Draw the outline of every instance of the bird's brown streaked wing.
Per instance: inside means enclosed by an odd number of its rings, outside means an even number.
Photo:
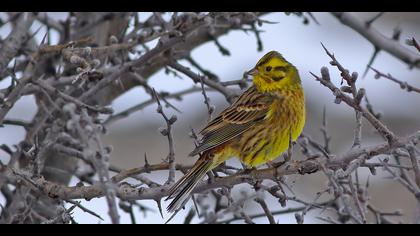
[[[257,123],[264,119],[274,98],[266,94],[261,94],[252,86],[240,96],[236,102],[226,109],[218,116],[211,121],[200,133],[203,137],[200,142],[200,143],[190,155],[191,156],[197,155],[197,154],[215,147],[228,141],[243,133]]]

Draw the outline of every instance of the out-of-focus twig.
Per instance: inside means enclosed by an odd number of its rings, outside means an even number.
[[[404,47],[397,41],[386,37],[375,28],[371,25],[368,25],[354,15],[354,13],[342,12],[333,12],[332,15],[336,17],[343,24],[348,26],[360,34],[376,47],[389,53],[397,58],[414,67],[420,68],[420,55],[416,54]]]

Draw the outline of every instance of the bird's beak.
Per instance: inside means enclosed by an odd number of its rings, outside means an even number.
[[[254,68],[246,72],[247,76],[248,75],[254,76],[258,74],[258,70],[255,66]]]

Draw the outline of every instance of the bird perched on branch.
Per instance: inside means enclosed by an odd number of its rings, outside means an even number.
[[[290,139],[294,141],[298,138],[302,131],[305,123],[305,107],[304,94],[297,68],[285,60],[281,54],[275,51],[271,51],[262,57],[253,69],[246,73],[253,76],[253,85],[249,88],[230,106],[224,110],[216,117],[208,123],[200,133],[202,137],[197,147],[189,155],[194,156],[199,154],[199,158],[190,170],[170,189],[168,199],[173,199],[167,208],[169,212],[178,212],[188,200],[193,189],[208,172],[232,157],[236,157],[249,167],[255,167],[273,160],[280,156],[289,146]]]

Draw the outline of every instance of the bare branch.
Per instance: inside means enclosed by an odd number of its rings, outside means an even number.
[[[81,107],[84,107],[92,111],[99,112],[99,113],[110,114],[114,112],[111,108],[103,107],[96,107],[88,105],[79,100],[78,99],[66,94],[51,86],[46,83],[41,79],[42,80],[37,80],[32,82],[41,87],[51,94],[54,94],[59,96],[65,100],[69,102],[71,102]]]
[[[169,148],[169,153],[167,157],[167,160],[169,164],[169,174],[168,179],[166,183],[168,184],[172,184],[175,180],[175,155],[173,139],[172,130],[172,125],[176,122],[177,118],[174,114],[169,119],[167,116],[164,112],[158,96],[155,90],[153,90],[153,95],[158,105],[157,110],[157,111],[164,119],[166,123],[166,128],[161,129],[160,131],[163,136],[167,136],[168,140]]]
[[[15,25],[12,30],[10,34],[4,40],[1,45],[0,52],[0,74],[3,74],[6,70],[9,63],[16,55],[21,47],[23,43],[25,43],[28,38],[29,34],[29,30],[34,20],[34,15],[31,13],[17,13],[17,17]]]
[[[408,84],[407,82],[403,81],[401,81],[395,78],[390,74],[385,74],[373,68],[370,68],[376,73],[375,75],[375,79],[385,78],[396,83],[400,85],[400,88],[409,92],[413,91],[417,93],[420,93],[420,88],[417,88]]]
[[[207,108],[208,112],[208,123],[212,118],[212,112],[213,114],[215,107],[210,104],[210,100],[208,96],[207,95],[204,85],[202,77],[200,77],[201,88],[202,90],[202,94],[204,98],[204,102]]]
[[[354,90],[352,90],[354,99],[350,98],[349,96],[345,94],[332,83],[330,77],[328,70],[325,66],[321,70],[321,77],[317,76],[311,72],[311,73],[316,79],[318,81],[323,85],[331,90],[336,98],[336,102],[341,103],[339,102],[343,101],[348,105],[357,111],[362,113],[362,116],[366,118],[371,124],[388,142],[393,143],[397,141],[397,138],[393,132],[391,131],[381,122],[372,114],[364,108],[360,106],[360,99],[358,102],[356,99],[357,95]],[[333,54],[332,54],[324,47],[327,54],[331,57],[333,61],[331,63],[332,65],[337,67],[342,73],[342,79],[346,80],[350,85],[353,81],[353,77],[349,75],[348,70],[344,69],[341,65],[335,58]]]
[[[263,199],[257,197],[255,200],[262,208],[264,211],[264,212],[268,219],[270,224],[276,224],[276,222],[273,215],[272,214],[268,207],[266,203]]]
[[[387,52],[411,66],[418,68],[420,68],[420,55],[416,55],[411,51],[404,47],[398,42],[390,38],[387,38],[371,25],[367,25],[359,19],[352,13],[334,12],[333,15],[343,24],[348,26],[360,34],[364,37],[376,47]]]
[[[113,123],[118,120],[125,118],[134,113],[145,108],[146,107],[155,103],[156,99],[152,98],[150,99],[145,101],[139,104],[129,108],[116,114],[114,114],[107,119],[104,123],[105,125],[109,125]],[[192,87],[181,91],[169,94],[167,93],[160,93],[160,98],[181,100],[183,96],[189,94],[202,91],[202,89],[197,87]]]
[[[61,35],[65,34],[64,33],[64,28],[62,24],[51,17],[45,12],[44,13],[40,13],[36,14],[35,18],[42,23],[48,27],[55,30]]]
[[[81,205],[79,201],[68,200],[66,201],[76,206],[82,210],[83,211],[94,216],[99,219],[103,221],[104,219],[99,215],[91,210],[88,209],[82,205]]]
[[[359,199],[359,194],[353,183],[352,177],[350,174],[348,178],[350,188],[352,195],[354,201],[356,206],[357,206],[358,213],[359,213],[362,220],[365,225],[367,222],[366,215],[365,217],[365,212],[363,208]]]
[[[191,78],[194,82],[195,83],[200,83],[201,81],[206,85],[210,87],[223,94],[227,100],[231,103],[233,102],[237,95],[236,93],[235,93],[231,90],[225,87],[219,83],[208,79],[196,74],[189,69],[189,68],[182,65],[175,61],[171,61],[169,65],[176,70],[179,71],[184,74]]]
[[[172,101],[186,99],[189,94],[201,91],[210,122],[214,110],[208,95],[209,91],[223,95],[229,103],[233,103],[239,94],[251,81],[245,73],[241,78],[222,82],[218,75],[203,67],[191,57],[192,50],[207,42],[214,42],[223,55],[230,55],[230,48],[223,45],[220,36],[235,30],[256,35],[258,50],[263,49],[264,35],[261,25],[275,23],[260,18],[265,13],[253,12],[196,12],[170,13],[154,12],[145,18],[143,13],[77,13],[69,13],[66,21],[59,21],[45,13],[8,13],[12,33],[1,43],[0,54],[0,78],[11,78],[11,83],[0,91],[0,129],[5,125],[22,126],[26,134],[19,143],[0,145],[0,149],[7,157],[0,162],[0,198],[5,199],[0,208],[0,223],[77,223],[71,213],[76,207],[101,220],[101,216],[92,209],[88,209],[74,199],[104,198],[112,224],[120,222],[119,209],[128,214],[132,223],[138,223],[134,211],[160,213],[163,219],[161,199],[167,195],[174,182],[176,171],[187,173],[193,166],[175,163],[175,147],[177,140],[173,133],[176,116],[169,116],[162,106],[181,112]],[[319,75],[312,74],[321,85],[328,88],[336,104],[343,103],[354,112],[354,136],[342,144],[352,147],[335,153],[331,148],[332,138],[327,129],[327,115],[325,105],[321,123],[318,128],[309,127],[297,140],[301,156],[292,158],[294,144],[289,134],[289,147],[283,155],[285,160],[252,169],[233,167],[223,163],[208,173],[208,179],[200,182],[192,191],[195,210],[191,208],[184,221],[191,224],[197,217],[200,223],[230,223],[237,220],[253,225],[257,217],[266,217],[269,223],[276,224],[276,215],[287,214],[298,223],[304,223],[309,212],[316,213],[319,219],[331,223],[394,223],[391,217],[404,215],[399,211],[384,211],[374,206],[368,192],[370,175],[366,179],[361,170],[369,170],[373,176],[379,171],[389,173],[391,178],[408,190],[420,206],[420,183],[419,156],[420,130],[407,136],[400,136],[386,125],[381,114],[376,112],[366,95],[366,89],[359,87],[358,73],[350,71],[336,59],[335,55],[322,45],[340,77],[333,79],[325,66]],[[105,146],[102,135],[107,134],[106,126],[154,104],[158,107],[157,111],[166,123],[159,131],[168,138],[168,156],[161,162],[152,165],[145,155],[144,166],[126,169],[110,164],[112,146]],[[413,67],[420,68],[417,42],[413,37],[405,41],[411,48],[400,46],[401,27],[396,27],[393,36],[385,37],[375,29],[374,22],[384,14],[379,13],[366,22],[356,19],[352,13],[332,13],[345,25],[349,26],[366,38],[375,50],[368,64],[368,69],[380,51],[385,51]],[[197,85],[175,92],[156,92],[147,79],[163,69],[166,75],[183,79],[184,75]],[[317,190],[314,199],[305,200],[295,188],[295,178],[315,172],[325,177],[327,186]],[[118,96],[137,86],[151,97],[114,115],[110,106]],[[9,112],[27,94],[35,101],[36,113],[31,121],[8,117]],[[385,141],[368,146],[362,138],[364,118]],[[385,78],[399,85],[403,90],[419,93],[420,89],[374,69],[377,78]],[[291,12],[307,24],[310,20],[318,23],[311,13]],[[264,193],[273,198],[285,209],[275,211],[264,198]],[[261,213],[249,214],[244,207],[249,201],[260,208]],[[60,44],[50,45],[50,31],[59,32]],[[48,30],[39,44],[34,37],[45,26]],[[28,31],[34,19],[43,26],[32,33]],[[253,192],[242,191],[239,196],[232,193],[232,189],[244,186]],[[13,45],[7,43],[14,32],[24,38],[15,40]],[[143,205],[145,199],[156,202],[152,209]],[[167,180],[164,185],[155,176],[167,174]],[[420,211],[416,211],[413,222],[420,222]],[[198,141],[195,131],[191,128],[192,142]],[[314,138],[313,130],[320,130],[320,140]],[[295,203],[302,207],[287,207],[288,202]],[[180,64],[184,58],[193,68]],[[79,183],[71,185],[70,179],[78,179]],[[322,217],[323,211],[328,211],[328,216]],[[63,207],[70,202],[69,210]],[[13,68],[6,68],[13,62]]]
[[[418,187],[420,188],[420,175],[419,162],[417,157],[415,153],[415,147],[412,145],[408,145],[407,149],[409,153],[410,159],[412,163],[413,168],[415,176],[415,180]]]
[[[330,151],[329,144],[331,140],[331,138],[328,134],[327,129],[327,120],[326,116],[327,116],[326,106],[324,104],[323,111],[322,124],[321,131],[323,135],[324,139],[324,149],[326,153],[329,153]]]

